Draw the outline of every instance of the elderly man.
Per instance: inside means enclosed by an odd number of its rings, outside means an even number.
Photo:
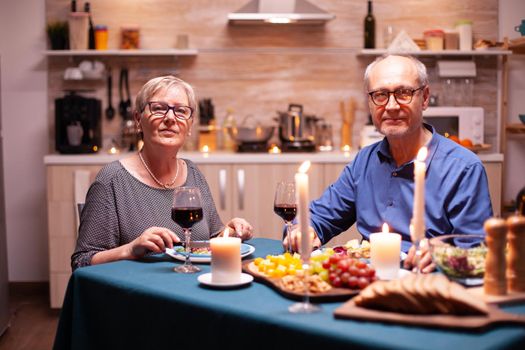
[[[429,95],[428,77],[425,66],[418,60],[410,56],[388,55],[379,58],[368,66],[365,73],[365,86],[370,111],[374,125],[385,136],[383,140],[362,149],[351,163],[345,167],[338,180],[327,188],[320,198],[310,204],[311,227],[315,233],[312,237],[314,247],[325,243],[354,224],[366,240],[374,232],[380,232],[382,224],[386,222],[392,229],[402,235],[402,251],[410,251],[405,262],[405,269],[414,267],[416,259],[410,240],[409,226],[412,216],[414,192],[414,160],[420,147],[424,146],[428,148],[425,194],[426,238],[452,233],[474,233],[483,234],[483,222],[492,215],[492,210],[485,170],[479,158],[472,152],[437,133],[431,125],[423,123],[422,113],[428,107]],[[435,269],[428,250],[424,250],[418,265],[424,273]],[[299,232],[295,228],[291,235],[293,250],[299,246]],[[284,245],[288,245],[288,238],[284,238]]]

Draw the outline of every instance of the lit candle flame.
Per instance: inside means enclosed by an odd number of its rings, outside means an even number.
[[[351,148],[349,145],[345,145],[342,147],[342,151],[346,152],[350,152]]]
[[[269,153],[277,154],[281,153],[281,151],[278,146],[274,145],[270,150]]]
[[[230,229],[229,227],[226,227],[223,234],[223,237],[229,237],[229,233]]]
[[[389,227],[387,223],[384,223],[382,227],[382,232],[385,233],[389,233]]]
[[[209,152],[209,147],[208,145],[204,145],[202,148],[202,152],[206,153]]]
[[[417,156],[417,160],[423,162],[424,162],[428,154],[428,150],[427,147],[421,147],[418,152]]]
[[[300,173],[306,173],[309,169],[311,165],[311,163],[308,159],[307,161],[303,162],[299,168],[298,171]]]

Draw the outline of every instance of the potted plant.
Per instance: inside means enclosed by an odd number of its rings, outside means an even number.
[[[68,49],[69,47],[68,23],[64,21],[57,21],[51,22],[46,26],[46,31],[49,39],[50,45],[52,50],[61,50]]]

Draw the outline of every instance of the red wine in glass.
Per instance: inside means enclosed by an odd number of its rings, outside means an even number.
[[[191,229],[193,225],[203,219],[203,213],[200,190],[195,187],[179,187],[174,190],[174,192],[171,212],[172,220],[183,228],[185,239],[185,250],[186,256],[185,263],[182,265],[174,268],[175,271],[181,273],[194,273],[200,271],[199,267],[192,264],[190,255],[191,251],[190,243],[191,241]]]
[[[295,219],[297,212],[297,205],[295,204],[275,204],[274,207],[274,212],[279,216],[286,222],[290,222]]]
[[[203,216],[203,211],[201,207],[179,207],[175,208],[172,208],[171,216],[173,221],[179,225],[184,228],[190,228],[196,223],[202,220]]]

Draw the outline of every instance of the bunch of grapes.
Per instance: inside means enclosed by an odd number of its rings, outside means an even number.
[[[377,279],[374,268],[370,266],[363,261],[347,256],[338,254],[334,254],[328,259],[323,262],[323,268],[327,270],[329,282],[332,286],[354,289],[362,289],[366,287]]]

